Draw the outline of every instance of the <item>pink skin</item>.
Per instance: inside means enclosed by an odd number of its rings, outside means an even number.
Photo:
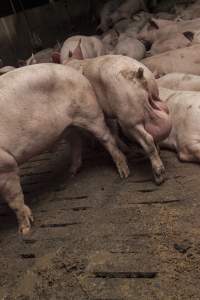
[[[164,180],[165,176],[165,170],[162,162],[159,156],[155,141],[159,141],[168,136],[171,129],[171,120],[170,120],[167,107],[160,102],[158,88],[152,73],[138,62],[127,57],[111,55],[80,61],[82,58],[80,44],[81,40],[67,62],[71,66],[81,71],[91,82],[97,96],[100,105],[107,118],[115,116],[116,120],[122,129],[123,133],[140,144],[150,159],[155,180],[157,184],[161,184]],[[116,77],[118,82],[116,83]]]
[[[159,100],[155,100],[151,99],[149,102],[153,109],[153,110],[147,113],[145,117],[145,124],[144,126],[147,132],[150,133],[153,138],[155,142],[159,142],[167,138],[171,130],[171,121],[169,118],[169,110],[166,104],[162,102]]]
[[[52,61],[55,63],[60,64],[60,52],[56,51],[52,53]]]
[[[157,142],[158,142],[166,138],[169,134],[171,130],[171,123],[169,119],[169,110],[166,104],[160,100],[156,95],[151,96],[153,97],[149,97],[149,103],[153,109],[153,110],[148,111],[148,112],[145,116],[144,120],[145,120],[144,126],[148,133],[152,135],[153,139]],[[77,46],[74,51],[74,52],[69,54],[69,58],[73,56],[73,60],[74,59],[82,60],[83,58],[82,52],[80,47],[81,41],[81,39],[80,39]]]

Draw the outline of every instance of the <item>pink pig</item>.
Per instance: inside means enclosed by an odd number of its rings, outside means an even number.
[[[104,113],[107,118],[114,118],[122,128],[123,132],[139,143],[143,148],[147,154],[151,162],[156,183],[161,184],[164,180],[165,169],[159,155],[155,143],[160,141],[167,137],[171,129],[171,122],[166,105],[160,101],[157,85],[153,75],[144,65],[129,57],[116,55],[107,55],[91,59],[79,60],[83,58],[80,46],[81,42],[80,40],[71,58],[69,59],[67,64],[78,70],[87,77],[92,85],[97,96],[98,102]]]

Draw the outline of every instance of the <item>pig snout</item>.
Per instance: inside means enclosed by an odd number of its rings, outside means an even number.
[[[161,101],[152,99],[149,99],[149,103],[151,107],[152,108],[148,111],[148,115],[145,118],[145,129],[146,129],[148,133],[150,133],[156,142],[159,142],[163,140],[168,137],[171,131],[172,126],[171,119],[167,105]]]

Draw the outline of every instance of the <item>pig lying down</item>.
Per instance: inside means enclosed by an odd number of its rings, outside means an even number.
[[[172,122],[172,129],[170,134],[167,139],[162,142],[161,144],[164,148],[168,148],[177,152],[180,160],[185,161],[195,161],[200,162],[200,92],[184,91],[176,91],[163,88],[159,88],[160,96],[167,104],[169,108],[171,116]]]
[[[179,49],[173,50],[160,54],[150,57],[143,59],[142,61],[151,71],[160,76],[162,76],[169,73],[178,72],[187,73],[196,75],[200,75],[200,44],[196,44],[191,46]]]
[[[16,69],[15,67],[11,66],[7,66],[0,68],[0,75],[6,74],[7,73]]]
[[[127,177],[129,172],[125,157],[117,147],[114,139],[104,121],[104,117],[96,99],[94,92],[88,80],[78,72],[69,67],[60,65],[47,63],[23,67],[1,76],[0,81],[0,108],[1,112],[0,125],[0,193],[9,206],[16,214],[19,225],[19,230],[23,235],[29,232],[33,218],[30,208],[24,204],[24,197],[20,183],[19,170],[19,165],[27,161],[32,157],[39,154],[45,150],[61,136],[69,126],[78,126],[91,132],[105,147],[111,155],[117,167],[121,177]]]
[[[61,49],[60,56],[61,63],[65,64],[65,62],[69,57],[69,51],[71,51],[73,52],[76,47],[78,42],[80,39],[80,37],[82,41],[81,46],[81,48],[83,55],[84,58],[91,58],[105,54],[104,53],[103,44],[101,40],[98,37],[94,36],[86,36],[76,35],[78,36],[73,36],[67,39],[66,40],[63,45]]]
[[[153,74],[143,65],[137,61],[128,57],[115,55],[108,55],[99,57],[92,59],[79,60],[78,58],[83,58],[79,44],[75,50],[71,59],[69,60],[68,64],[77,69],[88,78],[94,89],[100,106],[105,114],[106,118],[115,118],[125,134],[136,140],[143,148],[150,159],[156,183],[161,184],[164,180],[164,174],[165,172],[163,164],[159,156],[155,143],[167,137],[171,128],[171,124],[166,105],[159,100],[158,89]]]
[[[145,48],[143,44],[138,40],[128,36],[125,34],[120,34],[118,42],[115,48],[112,52],[112,54],[120,54],[131,57],[137,60],[141,60],[145,55]]]
[[[132,15],[141,10],[146,10],[146,8],[145,4],[143,0],[114,0],[110,0],[104,5],[100,14],[100,23],[97,29],[102,31],[104,32],[108,30],[111,27],[118,21],[122,19],[127,19],[131,17]]]
[[[158,79],[157,80],[158,85],[161,87],[162,87],[174,90],[196,91],[200,91],[200,76],[190,74],[182,73],[170,73]]]

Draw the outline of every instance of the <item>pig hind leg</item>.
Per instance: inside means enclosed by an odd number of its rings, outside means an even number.
[[[71,159],[69,171],[72,176],[74,176],[77,174],[81,167],[82,163],[82,137],[80,132],[76,128],[72,128],[66,138],[70,145],[71,157]]]
[[[152,136],[144,129],[143,125],[131,126],[130,127],[130,123],[128,127],[128,132],[132,137],[134,139],[140,144],[149,158],[151,162],[153,172],[156,184],[161,184],[165,179],[165,169],[163,164],[161,160],[157,149]],[[125,126],[124,128],[124,132],[126,132]]]
[[[31,211],[29,207],[25,205],[24,201],[24,197],[21,186],[20,182],[19,171],[17,163],[12,155],[6,152],[7,151],[0,150],[0,191],[2,196],[4,200],[8,205],[15,213],[18,221],[19,227],[19,232],[24,235],[30,231],[31,225],[31,220],[33,223],[33,219]]]

